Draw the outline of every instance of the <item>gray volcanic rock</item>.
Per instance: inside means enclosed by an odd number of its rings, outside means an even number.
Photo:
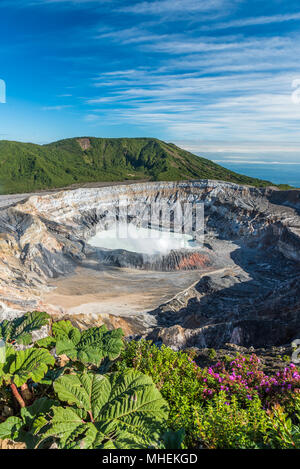
[[[174,335],[175,327],[180,327],[179,340],[183,347],[219,347],[228,342],[234,343],[238,345],[261,347],[265,346],[287,344],[300,337],[300,296],[299,265],[286,260],[281,254],[277,253],[250,250],[245,248],[239,250],[235,257],[237,265],[233,268],[203,276],[199,282],[187,291],[152,312],[157,319],[158,327],[148,334],[148,338],[171,345],[178,341],[174,338],[170,341],[170,333]]]
[[[151,320],[137,317],[139,334],[178,348],[189,346],[206,347],[220,346],[227,342],[248,346],[280,345],[300,337],[300,201],[300,190],[282,191],[272,188],[260,189],[217,181],[202,180],[190,182],[160,182],[71,190],[41,195],[34,195],[18,202],[18,197],[13,198],[13,205],[0,209],[0,319],[29,310],[48,308],[41,300],[41,294],[50,289],[49,279],[69,275],[79,266],[95,269],[105,269],[105,265],[167,271],[172,270],[199,269],[199,280],[183,292],[178,284],[178,294],[158,308],[147,312]],[[115,221],[115,212],[120,208],[120,202],[130,208],[129,221],[137,225],[143,222],[145,206],[159,202],[167,204],[174,212],[183,203],[204,204],[205,236],[203,247],[190,251],[180,250],[161,256],[149,256],[122,250],[106,250],[92,247],[87,242],[97,231],[110,228]],[[131,315],[127,333],[137,333],[133,326],[134,320]],[[85,325],[91,324],[92,318],[80,318]],[[167,224],[167,219],[162,218],[162,227]],[[125,216],[119,212],[119,219]]]

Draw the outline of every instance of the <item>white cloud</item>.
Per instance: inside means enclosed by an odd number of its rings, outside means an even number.
[[[73,107],[70,105],[55,105],[51,106],[44,106],[42,109],[42,110],[47,111],[60,111],[65,109],[68,108]]]
[[[295,21],[300,20],[300,12],[297,13],[268,16],[252,17],[242,19],[234,20],[213,25],[213,30],[222,29],[227,29],[237,27],[263,25],[275,23],[280,23],[288,21]],[[205,26],[201,27],[202,32],[203,31],[211,30],[211,26]]]
[[[220,140],[226,136],[229,141],[261,140],[259,151],[269,142],[276,142],[278,148],[284,148],[286,142],[300,146],[299,128],[300,122],[300,105],[296,106],[291,99],[292,90],[291,85],[294,79],[300,78],[300,67],[295,59],[295,51],[300,45],[300,35],[296,33],[281,35],[274,33],[268,36],[257,35],[245,36],[241,34],[201,35],[195,30],[162,34],[157,34],[158,29],[145,24],[126,29],[105,31],[106,39],[125,46],[135,47],[144,54],[159,53],[159,66],[156,70],[152,67],[119,69],[98,76],[93,85],[101,90],[101,96],[88,99],[89,106],[99,106],[95,112],[104,112],[108,121],[125,123],[142,126],[146,129],[160,129],[172,140],[204,139]],[[149,2],[142,2],[143,9],[150,8]],[[110,103],[109,110],[105,110],[105,101]],[[272,21],[284,19],[277,15]],[[264,21],[271,21],[270,17],[264,17]],[[178,8],[179,3],[175,3],[174,8]],[[296,156],[299,161],[299,151]],[[210,23],[211,31],[214,26]]]
[[[88,104],[95,104],[106,103],[113,102],[119,99],[118,98],[117,96],[108,96],[106,97],[91,99],[87,99],[86,102]]]
[[[243,52],[248,49],[253,50],[258,50],[263,47],[267,51],[269,48],[279,50],[287,46],[291,47],[295,47],[295,41],[291,38],[273,36],[269,38],[256,38],[246,39],[241,36],[227,36],[192,39],[188,39],[184,37],[174,38],[170,34],[167,40],[162,40],[159,38],[155,41],[146,41],[150,43],[148,44],[140,46],[145,50],[151,50],[159,52],[164,52],[170,54],[179,54],[181,55],[201,52],[206,54],[215,53],[232,50],[242,50]]]
[[[99,116],[98,116],[95,114],[88,114],[84,116],[84,120],[87,122],[94,122],[99,120]]]
[[[83,4],[94,3],[101,4],[110,2],[112,0],[30,0],[24,3],[33,4],[42,4],[59,3],[63,4],[64,3],[79,4]]]
[[[130,79],[120,85],[119,91],[114,88],[110,91],[110,96],[91,99],[87,102],[91,105],[98,105],[106,101],[112,103],[109,109],[95,109],[95,113],[100,112],[105,114],[105,120],[124,122],[136,125],[161,126],[168,134],[170,139],[178,139],[179,134],[183,139],[190,139],[208,138],[218,140],[226,134],[229,139],[235,140],[256,138],[265,141],[287,142],[290,136],[300,145],[297,130],[300,124],[300,107],[291,102],[291,85],[293,76],[287,73],[276,74],[262,73],[235,74],[204,77],[200,77],[195,74],[170,74],[162,75],[153,71],[141,71],[137,70],[137,74],[130,72]],[[126,103],[126,107],[120,109],[120,102]],[[122,71],[115,76],[121,77]],[[101,79],[97,85],[101,86]]]
[[[154,1],[150,1],[138,2],[132,5],[119,8],[121,11],[126,12],[138,14],[151,14],[158,15],[168,13],[177,12],[181,13],[192,12],[202,12],[213,11],[224,6],[226,3],[228,6],[228,2],[224,0],[158,0]]]
[[[1,0],[0,7],[12,6],[15,8],[19,7],[22,8],[33,7],[41,5],[49,6],[59,4],[62,6],[68,6],[72,7],[76,6],[80,7],[82,6],[86,7],[90,4],[96,7],[98,6],[109,5],[110,0]]]
[[[213,159],[214,162],[219,163],[224,163],[245,164],[264,165],[262,164],[282,165],[292,165],[299,164],[300,166],[300,162],[296,162],[280,161],[265,160],[241,159],[223,158],[225,159]]]

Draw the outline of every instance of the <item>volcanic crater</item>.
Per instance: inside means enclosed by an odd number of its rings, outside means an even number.
[[[15,317],[29,310],[46,310],[56,319],[69,319],[75,324],[84,327],[106,323],[110,328],[122,326],[127,336],[146,337],[177,349],[189,347],[219,347],[228,342],[244,346],[282,345],[300,337],[300,190],[281,191],[272,187],[260,189],[212,180],[200,180],[189,182],[153,182],[59,191],[47,193],[0,198],[0,319]],[[158,203],[167,205],[172,213],[185,204],[191,207],[204,205],[204,224],[199,231],[195,226],[190,239],[178,239],[160,249],[150,240],[145,250],[138,234],[131,245],[103,247],[102,241],[92,242],[100,234],[107,233],[114,227],[116,210],[120,208],[120,200],[124,207],[130,207],[131,215],[118,213],[118,221],[130,223],[136,229],[150,229],[144,217],[145,207]],[[161,216],[156,229],[163,232],[167,226],[167,219]]]

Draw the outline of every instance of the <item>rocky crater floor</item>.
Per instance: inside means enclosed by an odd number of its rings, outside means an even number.
[[[221,348],[226,342],[245,347],[282,346],[300,337],[300,190],[280,191],[274,188],[260,189],[217,181],[201,180],[190,182],[159,182],[77,189],[49,193],[9,197],[0,196],[0,319],[14,317],[30,310],[46,310],[56,319],[65,318],[82,327],[105,323],[110,327],[122,327],[127,336],[147,337],[178,349],[190,347],[205,348]],[[204,206],[204,237],[200,244],[200,229],[196,228],[194,234],[196,245],[191,249],[185,248],[151,254],[120,249],[108,249],[88,243],[96,234],[112,227],[115,220],[124,221],[125,214],[120,210],[120,206],[130,207],[130,213],[126,215],[126,221],[145,228],[145,207],[157,203],[166,204],[174,214],[179,206]],[[167,220],[162,213],[158,223],[161,229],[167,226]]]

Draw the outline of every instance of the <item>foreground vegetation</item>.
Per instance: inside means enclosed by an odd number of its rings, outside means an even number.
[[[33,312],[13,321],[4,321],[0,326],[0,335],[3,345],[0,352],[0,440],[8,439],[25,444],[27,448],[43,448],[56,447],[69,449],[154,448],[300,448],[300,377],[298,369],[292,364],[270,377],[262,371],[258,357],[253,355],[230,358],[209,368],[199,368],[192,353],[176,352],[164,346],[160,348],[147,341],[133,341],[125,343],[121,329],[108,331],[105,326],[92,328],[81,332],[68,321],[60,321],[52,324],[46,313]],[[34,341],[34,333],[42,327],[49,329],[49,337]]]
[[[0,190],[2,194],[25,192],[32,192],[37,190],[62,187],[70,185],[90,182],[136,180],[171,181],[197,179],[215,179],[256,186],[269,186],[270,182],[241,175],[226,169],[210,160],[196,156],[171,144],[163,142],[157,139],[143,138],[130,139],[126,138],[121,139],[87,138],[77,139],[73,138],[59,141],[48,145],[37,145],[29,143],[6,141],[0,141]]]

